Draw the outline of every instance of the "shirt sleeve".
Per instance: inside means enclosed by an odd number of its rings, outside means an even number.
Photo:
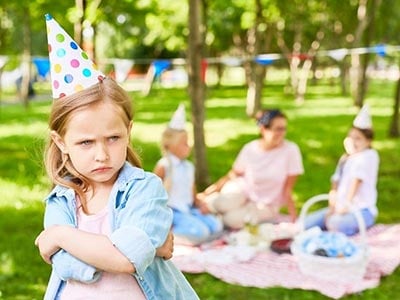
[[[366,151],[362,156],[359,156],[356,162],[354,169],[354,174],[355,178],[359,179],[362,181],[364,181],[372,175],[370,174],[376,173],[377,171],[377,167],[379,163],[378,158],[375,152],[370,151]]]
[[[163,244],[172,225],[172,213],[171,209],[167,207],[168,196],[159,178],[153,174],[148,173],[144,180],[138,180],[126,194],[124,201],[120,204],[124,207],[119,212],[117,219],[117,229],[112,233],[110,238],[114,245],[131,261],[139,275],[143,274],[146,269],[154,260],[156,248]]]
[[[52,263],[52,267],[59,278],[65,281],[71,279],[87,283],[96,282],[102,274],[96,270],[96,268],[79,260],[64,250],[60,250],[51,257]],[[65,197],[61,196],[62,197],[53,196],[47,200],[44,221],[45,228],[55,225],[63,225],[74,226],[74,218],[67,206]]]
[[[249,153],[250,146],[249,145],[251,144],[247,144],[243,146],[243,147],[240,151],[235,160],[232,167],[234,171],[240,174],[244,173],[245,171],[245,167],[247,163],[247,157],[252,154]]]
[[[295,175],[300,175],[304,173],[304,169],[302,160],[302,156],[299,148],[297,144],[293,143],[290,143],[290,149],[288,157],[288,175],[292,176]]]

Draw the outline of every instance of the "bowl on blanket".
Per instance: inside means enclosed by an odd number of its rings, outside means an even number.
[[[272,251],[277,253],[280,254],[286,253],[290,254],[291,252],[291,246],[293,239],[289,238],[283,238],[285,239],[281,239],[273,240],[271,243],[270,248]]]

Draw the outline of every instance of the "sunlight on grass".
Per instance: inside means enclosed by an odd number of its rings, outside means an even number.
[[[398,149],[399,141],[397,140],[382,140],[378,141],[374,141],[373,144],[374,148],[375,148],[378,150],[395,150],[395,152],[397,147]]]
[[[48,191],[44,187],[45,185],[36,184],[31,188],[19,185],[14,182],[8,181],[0,178],[0,186],[8,188],[0,188],[0,206],[6,206],[13,207],[16,209],[22,209],[28,206],[31,206],[33,202],[38,202],[42,201]],[[47,182],[45,181],[48,180],[44,177],[42,178],[38,178],[37,181]]]
[[[142,142],[147,143],[156,143],[158,144],[160,142],[161,138],[162,131],[166,128],[166,124],[148,124],[140,122],[135,122],[131,133],[134,138]]]
[[[205,124],[205,128],[206,142],[207,146],[212,147],[217,147],[226,144],[230,140],[235,139],[244,134],[250,134],[256,136],[258,131],[258,130],[254,123],[250,121],[237,120],[233,119],[218,119],[214,120],[208,120]]]
[[[12,255],[6,252],[2,252],[0,256],[0,274],[5,275],[11,275],[15,272],[14,263],[13,258],[12,260]]]
[[[14,122],[16,123],[0,126],[0,138],[13,137],[11,136],[20,135],[28,135],[33,136],[39,138],[46,138],[47,136],[47,124],[44,122],[39,122],[37,121],[29,124],[29,125],[17,123],[17,121]]]
[[[324,143],[320,140],[319,140],[310,139],[305,142],[305,143],[309,148],[313,149],[317,149],[322,148],[323,144]]]
[[[235,98],[212,98],[212,102],[207,103],[207,108],[216,108],[227,107],[231,108],[234,107],[243,107],[243,103],[239,101],[236,101],[239,99]],[[226,113],[229,114],[229,111]]]

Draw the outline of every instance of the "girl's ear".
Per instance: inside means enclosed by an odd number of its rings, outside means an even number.
[[[55,131],[51,131],[50,136],[53,141],[62,153],[67,154],[68,152],[64,142],[60,135]]]

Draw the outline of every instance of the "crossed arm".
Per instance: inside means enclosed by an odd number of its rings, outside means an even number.
[[[35,241],[35,245],[39,248],[40,254],[45,262],[51,264],[51,257],[57,252],[62,249],[77,258],[97,269],[109,272],[114,272],[133,273],[136,271],[134,265],[117,249],[109,238],[105,235],[89,233],[67,225],[54,225],[42,231]],[[168,259],[172,258],[173,248],[173,236],[170,231],[163,245],[156,249],[156,255]]]

